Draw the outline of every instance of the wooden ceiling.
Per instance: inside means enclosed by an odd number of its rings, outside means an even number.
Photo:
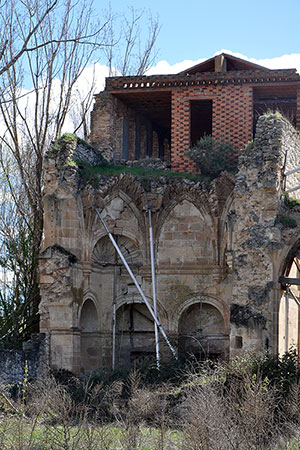
[[[124,103],[129,107],[148,118],[152,121],[158,126],[164,128],[171,128],[171,91],[160,91],[142,92],[138,91],[132,92],[121,93],[113,94],[120,99]]]

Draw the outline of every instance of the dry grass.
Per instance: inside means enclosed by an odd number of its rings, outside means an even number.
[[[26,394],[14,401],[2,387],[0,394],[0,450],[12,449],[21,450],[136,450],[276,450],[299,450],[300,436],[300,385],[295,382],[291,387],[289,394],[281,404],[278,387],[271,385],[268,379],[232,365],[227,367],[219,365],[212,369],[207,367],[196,368],[185,375],[181,386],[176,388],[168,384],[162,384],[154,387],[144,385],[139,372],[133,371],[126,381],[117,381],[105,388],[100,384],[94,385],[88,382],[81,385],[82,395],[80,400],[72,398],[66,387],[59,384],[52,378],[40,381],[26,388]]]

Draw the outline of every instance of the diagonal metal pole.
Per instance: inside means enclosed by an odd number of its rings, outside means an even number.
[[[168,338],[164,330],[147,299],[146,298],[143,292],[134,275],[126,261],[116,242],[114,238],[110,232],[104,220],[101,215],[99,210],[96,207],[95,210],[101,222],[111,241],[122,261],[126,269],[134,283],[137,289],[148,309],[154,321],[157,325],[164,338],[172,353],[175,358],[178,359],[177,354],[174,348]]]
[[[153,301],[154,313],[156,317],[157,315],[157,309],[156,286],[155,268],[154,257],[154,251],[153,238],[152,219],[152,215],[150,207],[149,210],[149,227],[150,249],[151,262],[152,284],[152,291]],[[155,339],[156,353],[156,357],[157,367],[159,370],[160,366],[160,360],[159,337],[159,332],[157,324],[154,322]]]
[[[298,299],[293,292],[291,288],[290,287],[289,292],[292,296],[294,300],[298,306],[299,307],[300,307],[300,303]]]

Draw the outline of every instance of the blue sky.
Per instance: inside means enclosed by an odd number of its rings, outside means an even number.
[[[300,0],[287,0],[283,1],[275,0],[249,0],[245,3],[241,0],[217,0],[213,1],[191,0],[186,1],[154,0],[140,0],[134,4],[131,0],[110,0],[112,11],[118,12],[126,11],[131,5],[137,9],[151,10],[154,17],[158,13],[161,29],[157,43],[157,47],[159,51],[156,64],[146,74],[160,74],[177,73],[215,55],[216,52],[223,51],[272,69],[295,68],[300,74]],[[75,123],[72,114],[81,108],[76,104],[82,100],[90,89],[90,82],[95,75],[95,94],[103,90],[108,70],[104,60],[100,59],[97,64],[86,68],[76,83],[72,100],[72,108],[65,125],[64,131],[72,131]],[[101,17],[102,10],[108,7],[109,0],[104,0],[100,3],[95,0],[95,12]],[[29,93],[23,98],[24,108],[35,107],[35,98]]]
[[[277,57],[285,54],[300,53],[300,0],[252,0],[248,1],[236,0],[190,0],[186,1],[156,0],[140,0],[135,3],[129,0],[111,0],[112,9],[116,11],[126,9],[126,6],[132,5],[136,8],[144,8],[152,11],[153,15],[158,14],[161,25],[161,29],[157,45],[159,49],[158,60],[166,60],[170,64],[175,64],[185,59],[196,60],[202,58],[206,59],[212,56],[217,50],[226,49],[243,54],[250,58],[260,59]]]

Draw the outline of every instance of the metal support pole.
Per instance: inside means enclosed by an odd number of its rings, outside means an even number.
[[[117,267],[115,264],[114,268],[114,272],[113,289],[113,336],[112,355],[112,370],[115,370],[116,364],[116,283],[117,271]]]
[[[157,317],[151,307],[143,292],[134,275],[127,263],[114,238],[110,232],[107,226],[98,209],[96,207],[95,210],[101,222],[111,241],[122,261],[125,267],[136,287],[138,291],[146,305],[150,313],[158,327],[164,338],[172,353],[177,360],[178,358],[176,352],[169,340]]]
[[[289,288],[287,285],[286,290],[286,297],[285,295],[286,303],[286,328],[285,332],[286,344],[286,352],[290,351],[289,350],[289,313]]]
[[[149,207],[149,226],[150,248],[151,263],[152,283],[152,289],[153,301],[154,313],[157,318],[157,309],[156,286],[155,268],[154,259],[154,249],[153,238],[152,221],[151,210]],[[159,338],[158,327],[155,321],[154,324],[155,337],[156,357],[157,367],[159,370],[160,366],[160,359]]]

